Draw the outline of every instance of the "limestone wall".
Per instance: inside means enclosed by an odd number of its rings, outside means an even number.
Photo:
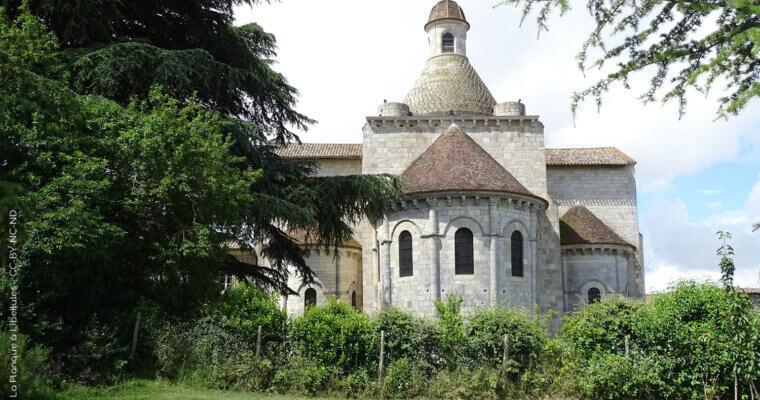
[[[319,167],[315,175],[320,177],[331,176],[336,176],[359,175],[362,173],[362,161],[358,159],[324,159],[322,160],[318,160]]]
[[[565,278],[567,282],[566,291],[567,313],[578,307],[588,304],[588,291],[593,287],[599,289],[602,296],[615,293],[638,298],[641,273],[634,261],[634,256],[628,248],[617,246],[598,247],[578,246],[564,247],[562,252]]]
[[[601,220],[626,241],[638,248],[640,243],[636,190],[635,171],[633,166],[625,167],[551,167],[547,168],[548,187],[549,193],[557,204],[560,217],[571,207],[576,204],[584,205]]]
[[[492,293],[497,303],[512,306],[521,306],[531,311],[536,299],[535,293],[534,262],[536,255],[531,246],[531,238],[536,238],[535,217],[536,206],[525,200],[511,200],[503,195],[490,201],[488,197],[479,198],[472,195],[464,198],[460,196],[439,197],[429,202],[422,200],[398,210],[389,216],[389,221],[379,228],[378,236],[381,240],[380,271],[381,281],[389,284],[387,305],[413,310],[428,315],[435,315],[434,300],[438,298],[443,299],[450,294],[463,295],[463,311],[467,312],[478,306],[491,305]],[[455,270],[455,232],[462,227],[470,229],[473,235],[474,275],[456,275]],[[398,237],[404,231],[409,231],[413,238],[413,262],[414,276],[400,278],[399,267]],[[512,277],[509,239],[515,230],[520,231],[524,236],[523,260],[525,274],[521,277]],[[390,276],[385,281],[383,265],[384,257],[383,251],[388,251]],[[495,283],[492,279],[491,262],[495,267]],[[440,293],[437,297],[436,279],[440,280]],[[436,256],[438,260],[440,278],[436,274]],[[491,253],[492,245],[496,249]]]
[[[352,292],[356,291],[357,308],[361,309],[363,300],[362,283],[362,257],[360,249],[348,248],[339,248],[339,256],[336,260],[332,251],[329,252],[313,247],[309,256],[306,260],[308,266],[315,272],[315,283],[308,285],[303,284],[300,276],[295,274],[295,270],[291,268],[288,283],[289,287],[297,291],[299,295],[285,298],[288,315],[303,315],[305,301],[304,294],[308,288],[314,288],[317,293],[317,305],[323,304],[333,296],[351,305],[352,297]]]

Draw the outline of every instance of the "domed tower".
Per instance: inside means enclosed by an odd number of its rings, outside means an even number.
[[[470,26],[461,7],[455,1],[442,0],[435,5],[425,26],[430,48],[428,61],[422,73],[408,94],[405,101],[413,115],[492,115],[496,101],[466,57],[466,39]]]

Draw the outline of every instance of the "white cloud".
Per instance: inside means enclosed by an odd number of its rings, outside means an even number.
[[[716,202],[712,202],[708,203],[708,207],[712,209],[718,209],[722,207],[723,203],[720,201],[714,201]]]
[[[751,224],[746,209],[726,213],[721,217],[717,216],[708,221],[699,224],[689,222],[688,213],[685,205],[681,200],[677,199],[671,202],[660,202],[653,205],[644,222],[645,258],[647,265],[647,290],[650,292],[664,289],[676,279],[708,279],[716,280],[720,278],[718,263],[720,258],[715,252],[721,244],[715,233],[720,230],[731,232],[734,239],[729,243],[736,249],[735,264],[737,268],[735,278],[737,285],[755,287],[760,285],[758,279],[760,271],[760,234],[751,232]]]
[[[721,192],[717,190],[701,190],[698,192],[704,195],[715,195]]]

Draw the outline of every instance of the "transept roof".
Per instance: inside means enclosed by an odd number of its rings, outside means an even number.
[[[623,239],[584,206],[577,205],[570,208],[560,219],[560,238],[562,246],[575,245],[599,245],[603,244],[612,245],[628,246],[634,249],[637,248]]]

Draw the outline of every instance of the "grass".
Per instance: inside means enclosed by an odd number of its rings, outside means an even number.
[[[71,387],[52,399],[83,400],[295,400],[307,400],[305,397],[257,394],[231,391],[204,390],[188,386],[159,381],[135,380],[110,387]],[[308,398],[308,400],[328,400],[324,398]]]

